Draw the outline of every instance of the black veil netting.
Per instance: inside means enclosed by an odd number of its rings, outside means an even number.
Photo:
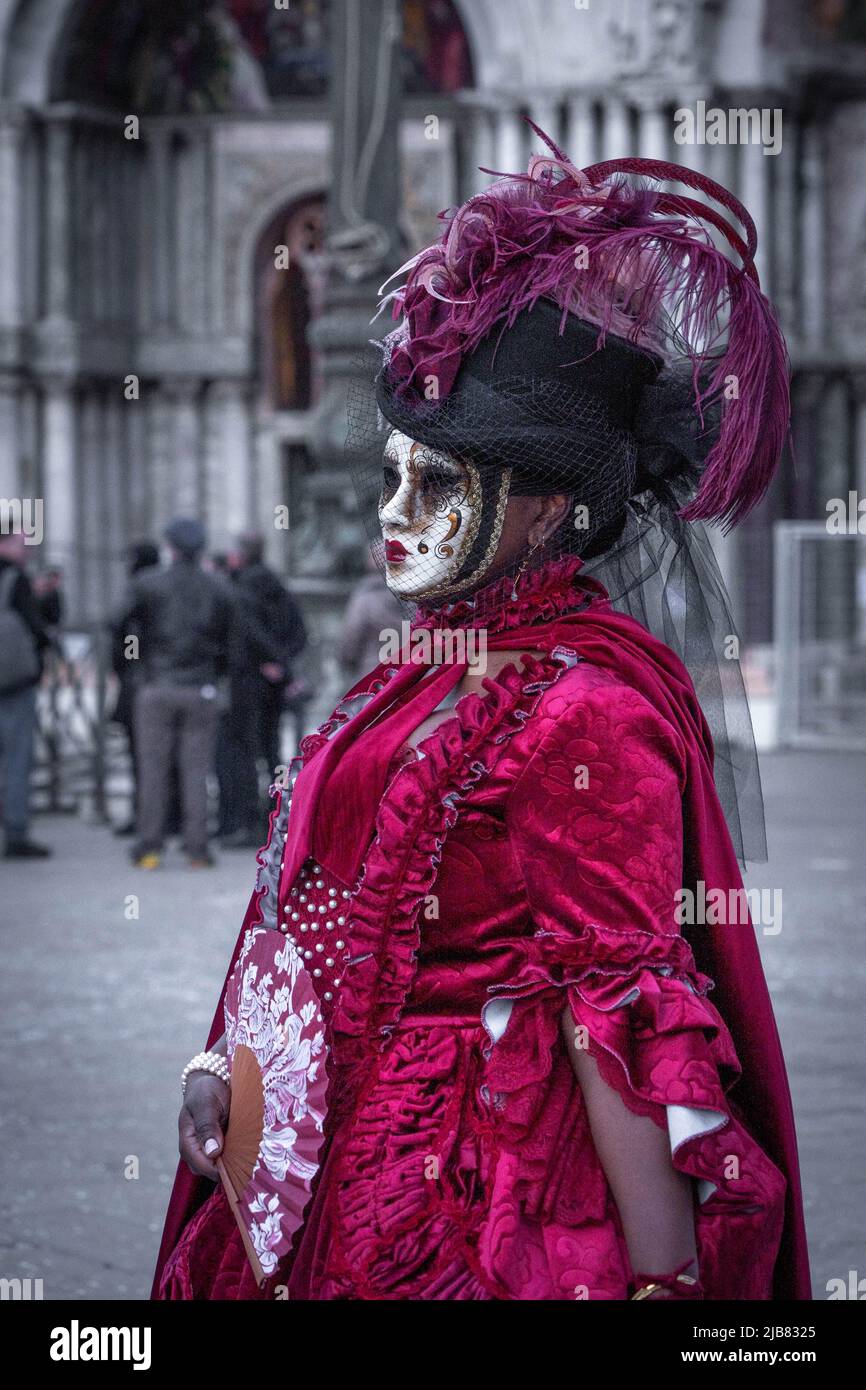
[[[728,594],[704,523],[683,520],[678,513],[694,495],[706,456],[718,429],[718,418],[697,417],[693,371],[660,366],[634,381],[631,399],[622,402],[622,364],[607,349],[631,345],[608,338],[605,351],[583,361],[616,372],[619,387],[611,394],[597,381],[587,390],[585,370],[579,387],[551,377],[516,373],[497,377],[494,390],[484,380],[461,373],[460,388],[441,401],[404,403],[388,378],[388,359],[369,354],[349,393],[348,461],[374,558],[385,572],[378,508],[383,486],[383,453],[394,428],[426,447],[428,458],[446,458],[466,473],[459,492],[442,493],[443,514],[466,499],[472,487],[480,523],[475,534],[465,538],[458,588],[423,600],[425,607],[475,596],[474,624],[484,626],[485,587],[504,574],[521,577],[567,555],[580,555],[584,573],[604,585],[614,608],[633,617],[674,651],[688,669],[715,744],[715,783],[739,861],[767,860],[763,802],[756,749]],[[565,519],[541,547],[525,549],[498,568],[491,564],[504,497],[561,494],[573,499]],[[417,605],[415,599],[405,601],[406,617],[411,620]]]

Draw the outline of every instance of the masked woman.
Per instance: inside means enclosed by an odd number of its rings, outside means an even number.
[[[442,240],[409,263],[373,392],[353,404],[349,442],[362,497],[375,479],[387,583],[415,616],[316,734],[307,738],[277,805],[230,975],[258,942],[283,939],[283,966],[315,990],[317,1030],[292,1052],[290,1109],[265,1087],[265,1117],[280,1143],[262,1148],[252,1180],[279,1181],[280,1195],[251,1202],[243,1239],[217,1175],[232,1098],[221,1007],[206,1047],[186,1070],[179,1169],[154,1290],[163,1299],[809,1299],[810,1293],[793,1121],[784,1065],[737,861],[761,850],[763,817],[731,619],[701,521],[736,524],[764,494],[785,444],[789,377],[784,343],[755,271],[756,232],[746,211],[726,190],[683,168],[635,159],[577,170],[549,143],[524,176],[504,177],[447,218]],[[713,197],[718,207],[668,191],[674,180]],[[319,1140],[294,1143],[313,1116]],[[244,1244],[256,1250],[263,1282],[256,1280]]]

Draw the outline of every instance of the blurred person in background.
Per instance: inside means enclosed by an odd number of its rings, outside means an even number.
[[[44,625],[55,635],[63,623],[65,607],[63,589],[63,572],[57,568],[51,568],[33,578],[33,588]]]
[[[208,844],[207,778],[212,766],[220,705],[220,685],[224,675],[234,619],[233,596],[223,581],[203,570],[202,559],[206,539],[204,527],[197,519],[176,518],[164,533],[172,556],[168,568],[147,568],[135,575],[117,624],[123,633],[138,635],[141,666],[133,706],[138,782],[138,842],[133,853],[133,863],[142,868],[158,868],[164,840],[171,770],[176,756],[181,782],[183,845],[191,867],[207,867],[213,863]]]
[[[138,770],[133,718],[135,694],[140,683],[141,663],[127,656],[129,637],[134,636],[141,640],[141,632],[114,622],[111,632],[111,664],[119,683],[118,696],[112,717],[125,731],[129,748],[132,782],[132,815],[126,823],[117,827],[116,834],[127,835],[135,833],[137,818],[138,790]],[[127,571],[130,582],[143,571],[158,567],[160,560],[159,547],[152,541],[144,540],[132,544],[127,551]]]
[[[217,574],[227,578],[231,578],[228,562],[228,558],[226,552],[215,552],[210,556],[205,558],[203,562],[204,568],[209,572]]]
[[[220,786],[220,833],[223,844],[233,848],[256,848],[261,844],[267,817],[260,804],[258,758],[264,758],[271,781],[280,761],[280,723],[285,704],[285,688],[291,680],[291,663],[305,647],[307,636],[300,609],[285,585],[264,563],[264,538],[256,533],[243,534],[225,558],[243,620],[236,625],[230,651],[229,678],[229,705],[222,719],[217,761]],[[262,640],[272,650],[273,658],[261,661]]]
[[[348,688],[380,662],[384,630],[390,629],[401,630],[400,626],[408,611],[388,588],[382,578],[383,548],[381,540],[373,543],[366,560],[367,574],[358,582],[351,595],[344,614],[338,656]]]
[[[0,791],[6,858],[44,858],[52,853],[49,848],[31,840],[29,835],[30,781],[35,741],[37,689],[42,675],[44,655],[52,643],[40,605],[25,571],[26,541],[21,533],[0,534]]]

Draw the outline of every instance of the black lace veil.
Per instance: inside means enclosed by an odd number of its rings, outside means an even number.
[[[739,641],[727,591],[705,525],[682,520],[678,513],[694,493],[717,422],[695,416],[692,374],[666,369],[640,392],[631,430],[625,430],[592,400],[580,412],[579,438],[573,439],[569,494],[597,520],[590,528],[576,529],[571,513],[540,549],[519,556],[510,573],[534,568],[569,554],[580,554],[586,573],[604,586],[615,609],[632,617],[673,650],[688,669],[714,741],[716,786],[740,863],[767,859],[762,793],[754,737],[739,656]],[[376,561],[385,572],[378,512],[385,445],[395,426],[448,455],[471,464],[484,480],[488,508],[492,506],[505,470],[510,470],[511,491],[519,494],[552,493],[562,487],[555,436],[551,433],[549,461],[535,434],[531,443],[503,421],[503,394],[511,394],[525,420],[527,400],[534,400],[539,422],[561,432],[574,420],[574,401],[565,401],[565,387],[545,392],[535,377],[497,381],[495,395],[475,400],[469,429],[464,398],[456,420],[450,401],[412,419],[391,408],[381,389],[381,360],[378,378],[350,391],[347,450],[360,506]],[[485,584],[498,575],[489,567],[479,582],[481,604]],[[478,607],[473,620],[483,626],[483,607]],[[406,602],[407,619],[415,613],[415,602]]]

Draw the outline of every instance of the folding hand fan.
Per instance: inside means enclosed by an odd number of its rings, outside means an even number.
[[[326,1051],[320,1006],[311,978],[297,949],[277,931],[260,928],[249,931],[226,990],[225,1009],[227,1049],[231,1067],[231,1107],[223,1152],[216,1164],[257,1281],[261,1285],[275,1270],[300,1225],[318,1164],[326,1105]]]

